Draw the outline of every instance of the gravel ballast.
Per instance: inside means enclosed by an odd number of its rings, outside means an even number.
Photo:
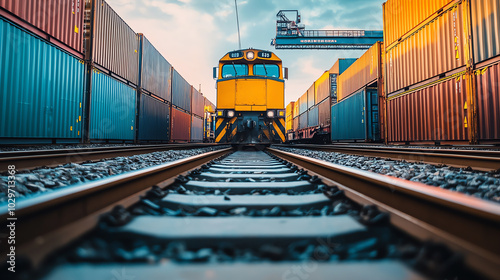
[[[475,171],[469,168],[464,169],[445,166],[409,162],[398,160],[385,159],[344,154],[342,153],[309,150],[305,149],[274,147],[281,150],[341,165],[404,179],[463,193],[488,200],[494,201],[500,203],[500,172],[487,172]]]
[[[15,184],[16,198],[24,198],[37,193],[49,192],[60,188],[91,181],[131,171],[162,164],[216,150],[227,147],[218,146],[220,147],[212,147],[182,150],[175,150],[156,152],[126,157],[119,157],[79,164],[75,163],[70,163],[51,168],[43,167],[26,171],[19,171],[15,176]],[[7,201],[8,185],[8,174],[5,172],[0,175],[0,203]]]

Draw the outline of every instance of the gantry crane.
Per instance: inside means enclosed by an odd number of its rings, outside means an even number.
[[[305,26],[301,23],[301,17],[298,10],[281,10],[277,13],[276,30],[276,37],[272,40],[271,45],[278,49],[368,49],[378,41],[383,41],[383,31],[348,30],[305,30]],[[295,13],[296,19],[295,21],[290,20],[285,14]]]

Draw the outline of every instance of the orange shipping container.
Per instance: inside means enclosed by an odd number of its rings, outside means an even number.
[[[293,111],[295,103],[296,102],[290,102],[286,107],[286,119],[285,130],[288,131],[289,131],[293,129]]]
[[[473,50],[474,62],[478,63],[499,55],[500,53],[500,0],[471,0],[471,18],[472,26]]]
[[[317,79],[315,83],[316,99],[316,104],[318,104],[322,102],[326,98],[330,97],[330,92],[331,88],[330,83],[330,75],[329,71],[325,71],[322,76],[321,76]]]
[[[294,118],[299,115],[299,104],[300,99],[298,99],[295,103],[294,101],[293,114]]]
[[[477,93],[478,119],[478,129],[480,141],[494,141],[498,142],[500,138],[500,64],[497,63],[488,67],[476,70],[475,74]]]
[[[418,0],[420,1],[412,0],[389,0],[383,4],[384,30],[384,43],[388,46],[397,41],[404,35],[413,30],[418,25],[430,17],[437,14],[439,9],[452,2],[458,2],[455,0]]]
[[[339,101],[348,96],[358,91],[363,87],[371,85],[381,78],[382,74],[382,65],[381,52],[383,45],[381,42],[377,42],[369,49],[347,69],[339,77],[337,82],[338,84],[338,89],[337,100]]]
[[[415,33],[386,50],[386,58],[387,92],[391,93],[440,75],[461,67],[465,66],[464,48],[466,37],[465,39],[463,20],[464,16],[463,5],[460,4],[443,11],[439,16],[435,18],[428,24]]]

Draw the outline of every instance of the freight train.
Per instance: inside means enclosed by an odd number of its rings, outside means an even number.
[[[0,144],[106,142],[121,143],[144,142],[158,143],[169,142],[214,142],[213,117],[216,108],[199,90],[188,83],[143,34],[134,32],[105,0],[82,0],[64,1],[48,0],[35,6],[32,1],[0,1],[0,55],[2,59],[0,70],[0,110],[2,123],[0,127]]]
[[[214,68],[213,76],[216,80],[217,94],[217,104],[215,134],[215,142],[220,143],[229,143],[237,145],[283,143],[285,139],[284,81],[287,77],[282,65],[281,59],[271,52],[257,49],[246,49],[229,52],[219,60],[218,67]]]
[[[287,105],[287,142],[382,142],[396,144],[460,145],[465,144],[500,144],[500,45],[499,40],[500,22],[491,19],[500,17],[499,0],[451,0],[439,1],[429,0],[418,2],[423,11],[415,17],[414,2],[403,0],[389,0],[383,4],[384,22],[384,42],[377,42],[358,59],[339,59],[331,69],[323,74],[298,100]]]

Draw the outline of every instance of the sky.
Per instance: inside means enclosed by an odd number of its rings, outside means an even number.
[[[212,69],[227,52],[239,49],[234,0],[106,0],[111,6],[129,25],[137,33],[143,33],[183,77],[197,89],[201,86],[201,92],[215,104],[216,98],[215,82],[212,77]],[[275,36],[277,11],[286,9],[299,10],[306,30],[356,29],[369,30],[382,30],[382,4],[384,0],[237,0],[239,17],[242,49],[251,48],[273,51],[283,62],[283,66],[289,68],[289,78],[285,83],[285,106],[290,102],[298,99],[324,71],[330,69],[338,58],[359,58],[365,51],[327,50],[276,50],[269,44]]]

